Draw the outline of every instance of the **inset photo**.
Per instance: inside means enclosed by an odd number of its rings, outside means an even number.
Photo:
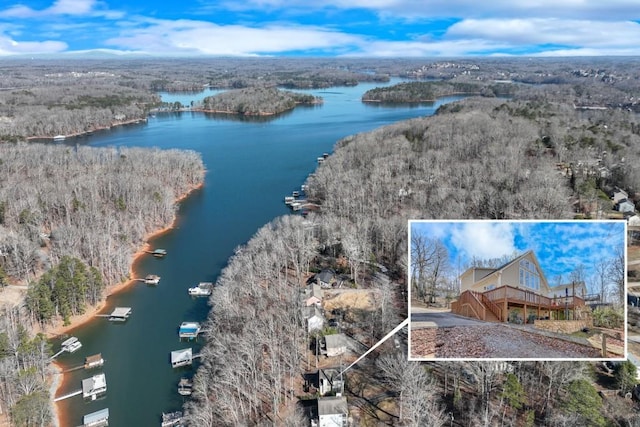
[[[442,221],[410,220],[409,225],[409,299],[410,303],[409,360],[626,360],[626,222],[622,220],[600,221]]]

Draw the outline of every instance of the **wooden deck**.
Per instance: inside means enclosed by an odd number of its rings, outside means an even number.
[[[585,305],[585,301],[581,297],[573,296],[552,298],[529,291],[510,286],[503,286],[486,292],[480,292],[468,290],[462,293],[457,301],[452,302],[451,307],[453,313],[486,321],[503,322],[508,321],[509,308],[520,307],[526,312],[530,310],[535,310],[539,319],[543,311],[551,316],[553,312],[557,315],[566,309],[573,311],[577,308]]]

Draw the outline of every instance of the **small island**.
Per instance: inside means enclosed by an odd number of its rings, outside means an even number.
[[[436,81],[430,81],[426,82],[414,82],[402,83],[391,86],[375,88],[364,93],[362,97],[362,102],[406,103],[434,102],[437,98],[455,95],[475,95],[488,97],[503,96],[512,96],[515,90],[515,85],[504,83],[496,83],[490,84],[486,83],[464,82]]]
[[[230,90],[204,99],[203,104],[202,111],[207,112],[242,115],[247,116],[266,116],[279,114],[292,109],[299,105],[313,105],[322,103],[322,99],[311,95],[304,94],[281,90],[274,87],[251,87],[242,89]]]

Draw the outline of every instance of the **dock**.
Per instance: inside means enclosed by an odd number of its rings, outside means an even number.
[[[51,360],[55,359],[58,356],[64,352],[72,353],[76,351],[82,347],[82,343],[75,337],[71,337],[61,343],[61,349],[51,357]]]
[[[178,392],[179,394],[184,396],[188,396],[192,394],[193,384],[193,382],[189,379],[184,377],[182,378],[181,378],[178,384]]]
[[[96,354],[88,356],[85,358],[84,369],[90,369],[103,366],[104,362],[104,360],[101,355],[101,353]]]
[[[109,410],[108,408],[104,408],[104,409],[88,414],[83,417],[83,427],[101,427],[108,426]]]
[[[121,322],[126,321],[129,317],[132,311],[131,307],[116,307],[111,314],[96,314],[95,317],[106,317],[110,321],[116,321]]]
[[[162,413],[162,418],[161,427],[168,427],[177,426],[181,424],[182,422],[183,413],[180,411],[175,411],[177,412],[166,413]]]
[[[193,287],[188,289],[188,291],[189,295],[194,296],[210,296],[212,293],[213,283],[211,282],[200,282],[197,287]]]
[[[180,350],[172,351],[170,354],[171,364],[173,368],[184,366],[192,364],[193,358],[192,348],[187,348]]]
[[[179,338],[182,339],[182,338],[193,339],[197,338],[199,333],[201,332],[201,327],[200,323],[196,322],[183,322],[179,328]]]
[[[151,274],[149,275],[148,275],[143,279],[137,279],[142,281],[146,284],[153,285],[157,285],[159,282],[161,278],[160,276]]]
[[[82,390],[83,398],[87,398],[92,400],[96,400],[97,396],[106,393],[107,388],[106,383],[106,378],[104,373],[100,373],[102,374],[95,375],[82,381]]]
[[[150,254],[157,258],[162,258],[166,256],[167,255],[167,251],[164,249],[156,249],[152,251],[145,251],[145,253]]]
[[[79,389],[64,395],[54,398],[53,401],[56,402],[72,397],[82,394],[82,389]]]

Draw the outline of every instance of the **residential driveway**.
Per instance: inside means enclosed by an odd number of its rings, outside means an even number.
[[[414,330],[426,328],[441,328],[459,326],[472,326],[487,325],[488,322],[481,321],[453,314],[449,311],[444,311],[435,309],[415,307],[412,307],[411,316],[411,329]]]

